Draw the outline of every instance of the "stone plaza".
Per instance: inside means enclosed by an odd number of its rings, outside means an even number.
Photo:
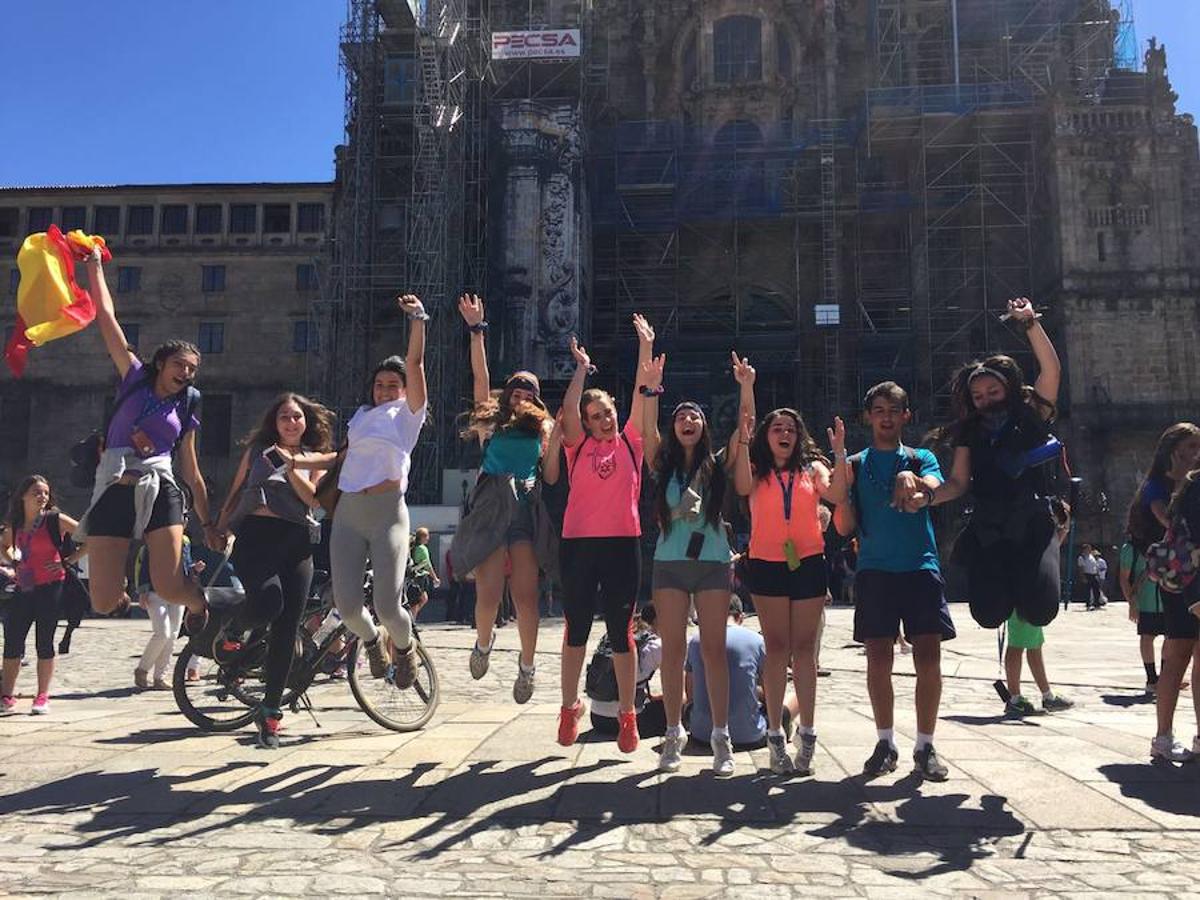
[[[825,634],[817,716],[819,743],[815,778],[783,780],[768,773],[764,752],[739,752],[735,778],[714,780],[707,751],[687,754],[682,772],[666,777],[655,772],[657,739],[645,739],[632,757],[587,732],[572,749],[555,744],[561,621],[548,619],[541,628],[537,692],[527,707],[511,702],[517,638],[514,628],[501,629],[490,673],[477,683],[467,673],[470,629],[430,625],[421,635],[439,667],[443,700],[431,724],[416,734],[387,733],[361,714],[343,681],[318,683],[311,692],[316,714],[287,714],[281,751],[258,750],[252,732],[202,735],[177,712],[171,693],[135,692],[131,672],[149,627],[145,620],[88,620],[61,662],[50,716],[0,719],[0,894],[162,896],[390,895],[651,897],[930,896],[1020,897],[1126,893],[1147,896],[1200,895],[1200,862],[1193,851],[1200,828],[1200,766],[1166,767],[1148,763],[1155,708],[1142,694],[1143,674],[1123,603],[1095,613],[1072,608],[1048,628],[1047,665],[1053,686],[1077,703],[1070,712],[1007,720],[991,684],[998,674],[996,634],[974,626],[964,605],[953,609],[961,635],[943,648],[945,687],[936,744],[952,775],[945,784],[924,783],[909,772],[913,728],[911,658],[897,655],[897,732],[902,764],[895,774],[866,783],[860,769],[874,742],[861,648],[850,640],[851,611],[832,608]],[[1176,733],[1192,740],[1192,693],[1181,694]],[[33,672],[26,669],[19,711],[27,711]]]

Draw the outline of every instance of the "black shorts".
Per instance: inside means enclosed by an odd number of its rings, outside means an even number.
[[[798,568],[791,570],[786,562],[775,562],[749,558],[747,569],[747,585],[752,595],[763,597],[787,597],[792,600],[799,600],[825,597],[828,589],[828,573],[824,555],[814,555],[802,559]]]
[[[1157,612],[1139,611],[1137,623],[1137,635],[1157,636],[1166,634],[1166,619],[1165,612]]]
[[[132,538],[135,524],[134,485],[113,484],[106,489],[87,514],[87,531],[89,536],[100,537]],[[162,528],[183,524],[184,503],[182,493],[177,486],[167,481],[162,481],[148,522],[145,528],[145,534]]]
[[[893,639],[898,636],[901,622],[906,640],[921,635],[940,634],[943,641],[953,639],[956,633],[944,595],[944,581],[938,572],[925,570],[897,573],[874,570],[866,570],[857,572],[855,580],[854,640],[861,643],[869,639]]]
[[[1200,619],[1189,611],[1189,606],[1200,600],[1200,592],[1196,588],[1197,582],[1195,581],[1182,593],[1172,593],[1165,591],[1159,591],[1162,601],[1165,627],[1164,632],[1165,636],[1170,639],[1197,640],[1200,636]]]

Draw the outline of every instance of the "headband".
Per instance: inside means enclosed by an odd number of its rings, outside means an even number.
[[[672,412],[671,417],[674,418],[681,412],[685,410],[694,410],[700,415],[702,419],[706,420],[705,413],[698,403],[691,401],[683,401],[676,406]]]
[[[1007,384],[1008,378],[997,370],[983,365],[979,365],[972,370],[968,376],[968,383],[981,376],[991,376]]]
[[[519,389],[525,390],[533,394],[536,398],[540,398],[540,386],[535,382],[523,376],[514,376],[507,381],[506,388],[510,390]]]

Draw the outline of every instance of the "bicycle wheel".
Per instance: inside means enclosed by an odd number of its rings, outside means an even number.
[[[252,722],[262,693],[262,682],[253,671],[236,675],[209,657],[193,656],[191,642],[177,658],[173,676],[173,691],[178,707],[187,719],[203,731],[212,732],[225,732],[240,729]],[[189,681],[186,675],[192,662],[199,677]]]
[[[416,680],[411,688],[403,690],[397,688],[390,672],[383,678],[373,678],[365,664],[360,668],[360,643],[356,641],[347,662],[351,691],[357,703],[370,718],[385,728],[400,732],[416,731],[428,723],[436,710],[440,697],[438,677],[432,659],[418,639],[416,646],[418,659]]]

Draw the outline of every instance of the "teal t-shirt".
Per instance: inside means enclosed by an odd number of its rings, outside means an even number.
[[[485,474],[504,475],[512,474],[518,482],[531,481],[536,475],[541,452],[541,437],[514,429],[495,433],[488,441],[484,450],[481,469]]]
[[[1119,566],[1122,573],[1128,572],[1130,580],[1137,590],[1136,597],[1139,612],[1162,613],[1163,607],[1158,585],[1144,575],[1146,564],[1145,558],[1136,553],[1132,544],[1126,541],[1120,549]]]
[[[671,562],[688,560],[687,549],[693,533],[699,531],[705,535],[698,561],[729,563],[732,555],[725,529],[721,526],[713,527],[706,518],[707,511],[702,504],[699,518],[692,520],[676,519],[667,533],[660,532],[654,556],[657,561]],[[683,487],[678,476],[673,476],[667,486],[667,502],[672,509],[680,502]]]
[[[858,496],[859,534],[860,549],[857,567],[859,571],[909,572],[921,570],[940,571],[938,552],[931,517],[927,508],[911,514],[891,508],[895,475],[902,471],[915,469],[919,477],[933,475],[942,480],[939,463],[933,453],[925,449],[915,449],[915,465],[910,465],[906,449],[902,447],[890,452],[880,451],[870,448],[862,455],[853,489]]]

